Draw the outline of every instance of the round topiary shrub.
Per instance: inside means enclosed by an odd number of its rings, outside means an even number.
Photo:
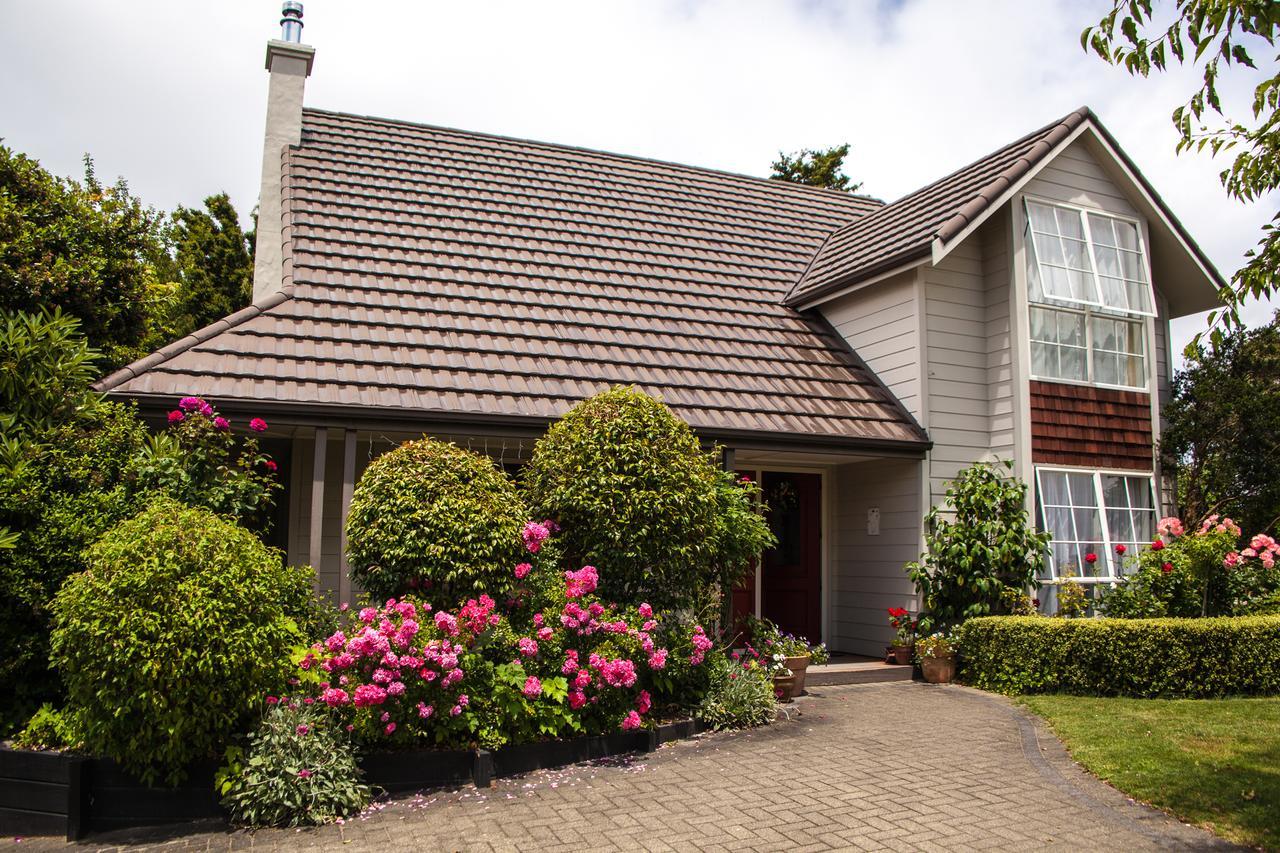
[[[598,566],[602,598],[630,605],[646,602],[661,608],[701,605],[715,582],[726,588],[772,538],[765,523],[752,504],[753,484],[737,482],[729,472],[720,471],[711,454],[703,450],[692,430],[660,402],[630,387],[618,387],[585,400],[556,422],[536,445],[523,482],[534,516],[553,518],[564,528],[559,541],[570,563]]]
[[[512,584],[512,567],[522,561],[521,531],[527,515],[513,482],[489,459],[446,442],[425,438],[404,444],[371,462],[354,491],[347,522],[348,554],[352,578],[379,600],[419,590],[438,605],[449,606],[484,593],[497,597]]]
[[[298,624],[311,617],[313,572],[307,567],[286,567],[278,551],[265,547],[252,533],[204,509],[194,509],[164,497],[107,532],[87,553],[87,570],[68,579],[55,598],[51,658],[64,679],[86,749],[113,758],[148,782],[162,776],[175,784],[191,762],[219,754],[230,737],[243,731],[251,714],[267,694],[277,692],[291,672],[290,649],[309,640]]]

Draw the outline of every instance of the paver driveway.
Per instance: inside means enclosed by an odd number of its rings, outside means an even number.
[[[802,702],[799,719],[754,732],[714,735],[669,745],[650,755],[496,781],[494,787],[399,799],[364,818],[316,830],[244,832],[209,831],[177,836],[98,836],[89,843],[97,848],[146,839],[153,845],[191,849],[334,847],[352,850],[810,850],[843,849],[932,850],[1053,848],[1079,850],[1227,847],[1222,842],[1129,800],[1076,768],[1053,737],[1004,700],[962,688],[898,683],[821,688]],[[57,848],[52,840],[29,840],[22,847]]]

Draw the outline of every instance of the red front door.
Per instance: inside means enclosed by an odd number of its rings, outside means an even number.
[[[764,552],[761,565],[761,614],[776,623],[783,631],[805,637],[812,643],[821,642],[821,478],[819,474],[765,472],[762,476],[763,497],[769,508],[768,517],[770,526],[778,541],[775,547]]]

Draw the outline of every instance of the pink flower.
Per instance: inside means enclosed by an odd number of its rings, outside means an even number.
[[[593,566],[585,566],[576,572],[565,571],[564,575],[566,582],[566,596],[571,599],[578,599],[596,590],[598,583],[598,572]]]
[[[660,670],[664,668],[667,661],[668,649],[658,649],[648,657],[648,666],[654,670]],[[697,663],[702,662],[699,659]]]
[[[389,736],[396,730],[396,722],[390,722],[386,724],[384,729],[384,733]]]
[[[642,724],[640,715],[633,709],[626,715],[621,724],[621,730],[628,731],[639,728]]]
[[[297,772],[297,776],[302,779],[307,779],[311,777],[312,771],[308,769],[302,769]]]
[[[366,684],[357,686],[354,699],[354,704],[358,707],[363,707],[375,705],[381,705],[386,699],[386,691],[381,687],[375,684]]]
[[[538,697],[541,693],[542,686],[540,680],[534,676],[529,676],[526,680],[521,692],[528,698],[533,699]]]
[[[279,701],[278,697],[272,696],[266,696],[266,703],[269,705],[276,705]]]
[[[266,421],[261,418],[256,418],[256,417],[250,420],[249,425],[250,429],[256,432],[263,432],[268,429],[268,425]]]
[[[1167,517],[1160,520],[1157,526],[1157,531],[1163,536],[1169,536],[1176,537],[1184,535],[1185,531],[1184,525],[1180,519],[1176,517]]]
[[[1260,559],[1265,568],[1270,569],[1274,568],[1276,557],[1275,552],[1269,550],[1261,553]]]
[[[651,707],[651,697],[647,690],[641,690],[638,696],[636,704],[636,708],[639,713],[643,715],[648,713]]]
[[[539,628],[536,635],[537,639],[544,642],[550,640],[553,636],[553,631],[548,625],[543,627]]]
[[[530,572],[532,568],[531,563],[523,563],[517,564],[514,569],[514,574],[517,579],[524,579]]]
[[[567,697],[571,709],[576,710],[581,708],[587,701],[585,694],[580,690],[575,689],[568,692]]]
[[[691,639],[694,650],[690,657],[690,663],[693,665],[698,665],[702,663],[705,657],[706,652],[710,650],[714,644],[706,635],[702,625],[695,625]]]
[[[1241,564],[1242,560],[1241,556],[1238,552],[1232,551],[1226,555],[1223,561],[1223,564],[1226,569],[1232,569]]]
[[[529,657],[535,656],[538,652],[538,645],[536,641],[527,637],[521,637],[517,643],[520,654]]]
[[[335,707],[346,704],[349,700],[349,694],[344,690],[336,688],[329,688],[324,690],[321,697],[324,702],[331,707]]]
[[[224,431],[230,429],[230,422],[225,418],[221,416],[216,416],[213,421],[213,424],[216,429]]]
[[[417,710],[420,718],[427,719],[434,713],[434,707],[423,702],[419,702],[417,705]]]
[[[462,712],[462,706],[455,704],[450,710],[450,715],[454,717],[459,716]]]
[[[457,704],[461,707],[466,708],[469,704],[469,698],[467,694],[460,694],[457,698]]]
[[[399,696],[404,694],[406,690],[406,687],[404,683],[399,681],[394,681],[389,684],[387,688],[387,694],[390,696]]]
[[[179,410],[175,410],[168,413],[168,423],[173,424],[181,422],[185,420],[185,414]]]
[[[300,736],[306,736],[310,731],[310,727],[304,724],[299,724],[295,730],[296,734]]]
[[[650,619],[653,615],[652,607],[647,603],[642,603],[638,609],[639,616],[643,619]]]
[[[547,524],[530,521],[525,524],[521,534],[524,545],[530,553],[538,553],[543,543],[551,534]]]
[[[200,398],[192,396],[182,398],[179,402],[180,408],[185,411],[193,411],[203,409],[207,404]]]

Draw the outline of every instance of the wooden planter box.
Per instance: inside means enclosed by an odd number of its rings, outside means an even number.
[[[210,818],[226,818],[212,784],[218,762],[207,762],[191,766],[185,783],[177,787],[149,787],[110,760],[53,752],[32,752],[0,746],[0,835],[63,835],[74,841],[93,831],[186,822]],[[367,753],[359,760],[368,783],[393,793],[457,785],[472,781],[479,787],[489,787],[491,779],[657,748],[660,744],[697,734],[706,728],[695,720],[686,720],[660,725],[656,729],[507,746],[497,750],[415,750]]]

